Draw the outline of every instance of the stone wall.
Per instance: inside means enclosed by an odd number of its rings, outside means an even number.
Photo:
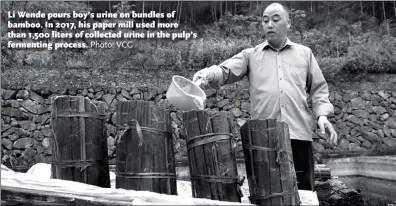
[[[339,135],[339,145],[333,149],[343,151],[345,150],[366,152],[370,150],[385,150],[396,147],[396,92],[392,91],[365,91],[361,92],[353,91],[338,91],[331,93],[330,100],[335,107],[335,112],[331,119]],[[327,149],[322,147],[326,145],[320,137],[314,147],[320,152]]]
[[[15,168],[22,165],[29,165],[39,162],[49,162],[51,154],[50,143],[51,134],[50,117],[51,97],[59,95],[82,95],[95,102],[100,101],[106,103],[106,124],[109,155],[115,150],[114,139],[116,131],[115,120],[115,107],[118,101],[135,100],[155,101],[157,105],[163,106],[171,110],[172,123],[175,157],[177,161],[186,159],[186,153],[185,132],[182,125],[181,112],[176,110],[166,99],[166,90],[162,89],[132,87],[128,88],[90,88],[55,90],[30,87],[18,88],[2,88],[1,93],[2,115],[1,119],[2,131],[2,163]],[[335,113],[329,120],[334,124],[339,135],[339,146],[330,146],[320,134],[314,134],[314,148],[317,156],[331,152],[342,153],[346,151],[351,151],[361,153],[390,150],[396,148],[396,92],[386,91],[333,91],[329,97],[335,108]],[[218,91],[206,90],[208,96],[207,109],[213,112],[224,110],[228,111],[233,122],[233,137],[238,143],[238,156],[242,157],[239,128],[250,116],[249,110],[250,106],[249,100],[249,94],[246,89],[227,86]]]

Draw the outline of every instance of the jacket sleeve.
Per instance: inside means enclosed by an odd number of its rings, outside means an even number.
[[[216,88],[218,88],[226,84],[230,84],[236,82],[240,80],[248,73],[249,67],[249,62],[250,54],[252,53],[253,49],[254,48],[250,48],[244,50],[223,62],[218,66],[220,67],[216,67],[213,69],[214,75],[214,80],[209,83],[211,87]]]
[[[309,53],[310,57],[309,58],[309,65],[307,85],[307,90],[310,95],[310,98],[312,105],[313,110],[315,114],[316,118],[323,115],[328,116],[334,112],[334,108],[329,99],[329,92],[328,85],[326,81],[318,64],[316,59],[310,49]]]

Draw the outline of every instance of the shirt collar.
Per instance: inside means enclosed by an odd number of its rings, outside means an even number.
[[[278,50],[280,51],[284,49],[285,47],[289,45],[290,46],[296,45],[295,44],[295,43],[291,41],[287,38],[284,46],[280,49]],[[268,40],[266,40],[263,44],[263,50],[268,48],[272,48],[270,49],[277,50],[271,47],[271,46],[268,42]]]

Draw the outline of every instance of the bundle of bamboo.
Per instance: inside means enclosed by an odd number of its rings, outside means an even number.
[[[327,180],[331,178],[331,174],[330,169],[327,165],[323,164],[316,164],[314,168],[314,173],[315,179],[322,180]]]
[[[236,159],[234,154],[230,136],[231,130],[229,115],[227,112],[221,112],[211,117],[207,111],[197,110],[193,110],[183,113],[183,119],[187,134],[187,141],[188,155],[192,185],[192,192],[194,197],[225,201],[237,202],[241,202],[241,195],[239,187],[243,178],[238,178],[237,173]]]
[[[52,145],[52,177],[58,179],[68,180],[85,183],[102,187],[110,188],[109,168],[107,150],[107,139],[105,129],[105,117],[103,104],[96,105],[87,98],[80,96],[60,96],[54,98],[52,104],[51,122],[53,131]]]
[[[250,199],[253,204],[262,205],[298,205],[300,201],[298,193],[296,175],[293,161],[288,125],[275,119],[268,119],[264,120],[255,119],[247,121],[241,128],[241,132],[247,175],[249,183],[250,193]]]
[[[136,190],[143,190],[168,194],[177,194],[173,146],[172,139],[170,111],[163,108],[155,106],[152,102],[137,100],[139,101],[122,101],[117,104],[117,116],[116,120],[118,128],[118,134],[116,146],[117,153],[116,154],[116,188],[120,188]]]

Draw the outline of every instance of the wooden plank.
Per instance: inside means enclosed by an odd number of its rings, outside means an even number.
[[[63,138],[59,138],[62,134],[62,128],[56,126],[59,124],[60,126],[63,122],[63,119],[60,117],[58,117],[58,113],[62,113],[63,109],[63,105],[60,98],[57,100],[56,96],[53,102],[53,105],[56,105],[51,108],[57,112],[53,114],[55,116],[52,120],[51,125],[53,130],[54,136],[53,141],[54,139],[54,149],[55,147],[57,152],[54,155],[54,161],[58,161],[62,159],[63,157],[63,149],[58,146],[59,145],[63,145]],[[54,164],[55,168],[54,167],[55,173],[57,175],[53,175],[54,178],[61,178],[63,171],[56,165],[58,164]]]
[[[136,110],[136,116],[134,117],[138,122],[141,125],[139,126],[143,126],[145,117],[146,109],[143,103],[143,101],[137,101],[137,108],[139,108],[139,110]],[[143,172],[143,171],[147,172],[145,166],[147,163],[144,162],[147,161],[147,153],[148,148],[142,145],[141,148],[141,153],[139,154],[141,158],[141,161],[135,163],[140,164],[140,166],[141,170],[138,172]],[[142,178],[143,179],[139,179],[139,183],[137,183],[141,186],[137,189],[142,190],[147,190],[148,185],[147,180]],[[138,134],[136,131],[136,136],[132,137],[137,139],[138,138]],[[144,133],[142,130],[143,137],[143,141],[145,141]],[[136,146],[132,146],[133,149]],[[138,142],[139,145],[140,141],[140,139]],[[134,171],[137,172],[139,171]]]
[[[65,130],[62,131],[62,137],[63,143],[64,144],[60,145],[62,153],[62,160],[72,160],[72,152],[70,143],[68,140],[72,127],[70,118],[62,118],[63,120],[62,125],[64,126]],[[73,180],[73,168],[69,167],[68,168],[64,168],[60,169],[63,170],[63,175],[62,179],[69,180]],[[63,99],[63,109],[62,113],[66,113],[71,111],[70,105],[71,101],[71,100],[70,96],[67,96],[67,97]]]
[[[250,158],[251,156],[250,163],[251,167],[252,171],[251,170],[252,175],[250,178],[252,183],[252,187],[250,190],[251,197],[262,195],[265,195],[265,192],[259,189],[260,187],[264,182],[260,183],[260,174],[264,173],[269,170],[264,170],[264,169],[262,157],[258,157],[258,151],[256,151],[252,149],[250,149]],[[254,139],[254,131],[258,129],[256,125],[257,125],[257,121],[253,120],[249,122],[246,123],[249,125],[247,133],[249,142],[248,144],[253,145],[254,145],[256,141],[252,140]],[[258,204],[258,200],[253,200],[252,203],[257,204]]]
[[[167,162],[166,166],[166,170],[170,173],[172,173],[176,174],[175,163],[174,153],[173,140],[172,133],[171,133],[169,137],[166,140],[165,153]],[[166,189],[166,193],[169,194],[177,195],[177,185],[176,178],[169,178],[165,180],[167,184]],[[166,128],[166,131],[171,132],[172,132],[171,122],[171,120],[170,111],[163,108],[165,111],[165,113],[163,113],[164,124],[163,128]]]
[[[100,185],[97,186],[106,187],[111,187],[109,172],[108,155],[107,135],[105,125],[105,109],[104,104],[106,103],[101,103],[97,106],[96,106],[91,103],[91,110],[96,110],[101,116],[102,114],[102,119],[94,119],[98,128],[97,133],[98,131],[98,135],[97,140],[99,142],[97,145],[97,150],[100,150],[95,152],[95,155],[97,155],[97,160],[101,160],[101,164],[97,166],[97,171],[99,174],[98,179],[100,179]],[[89,112],[93,112],[95,111],[91,111]]]
[[[139,143],[139,138],[138,138],[136,129],[134,129],[127,131],[128,135],[124,137],[125,141],[125,144],[127,144],[127,150],[125,150],[126,155],[127,155],[125,172],[130,173],[136,173],[141,171],[141,163],[142,159],[141,155],[137,151],[141,152],[142,147],[136,147]],[[137,116],[137,111],[141,109],[138,101],[136,101],[134,107],[132,107],[131,102],[127,102],[125,106],[126,106],[125,115],[123,119],[123,124],[130,126],[136,126],[129,123],[133,120],[141,122],[140,116]],[[126,189],[133,189],[140,190],[142,186],[141,185],[141,181],[137,179],[133,178],[125,178],[127,181]],[[137,158],[141,161],[136,161]],[[132,153],[136,151],[135,155]]]
[[[107,150],[104,151],[100,149],[105,146],[107,147],[107,142],[102,142],[106,137],[102,132],[104,126],[102,120],[95,118],[86,118],[86,122],[85,129],[85,159],[92,160],[104,160],[107,156]],[[88,183],[103,187],[110,187],[109,175],[103,171],[106,167],[108,171],[108,165],[105,165],[105,163],[100,163],[96,164],[93,164],[85,169],[84,172],[86,174],[86,178]],[[86,97],[85,111],[91,114],[102,114],[98,112],[98,111],[96,106],[90,101]]]
[[[265,151],[261,151],[253,150],[253,164],[255,168],[254,174],[256,174],[255,179],[256,177],[256,186],[255,190],[256,190],[255,196],[264,196],[266,197],[270,195],[270,186],[271,182],[270,181],[269,152]],[[257,120],[251,122],[251,128],[250,133],[252,141],[252,145],[268,148],[268,139],[267,122],[265,121]],[[263,199],[261,200],[257,200],[255,204],[262,205],[270,205],[271,203],[270,199]]]
[[[278,152],[268,152],[269,158],[270,177],[271,187],[271,194],[281,193],[282,192],[280,182],[280,171],[278,164],[276,163],[277,153]],[[277,149],[279,148],[278,143],[278,139],[283,137],[277,132],[278,130],[277,120],[275,119],[269,119],[267,120],[268,130],[268,147],[272,149]],[[283,200],[282,196],[272,196],[271,201],[272,205],[283,205],[282,199]]]
[[[183,125],[185,129],[186,133],[186,142],[191,138],[189,134],[190,134],[191,128],[189,123],[191,114],[189,113],[191,112],[184,112],[182,113],[183,119]],[[187,150],[187,152],[189,163],[189,168],[190,178],[192,174],[196,174],[196,170],[195,155],[193,150]],[[191,178],[192,195],[193,197],[197,197],[198,184],[197,181]]]
[[[102,147],[107,147],[107,142],[102,141],[107,138],[103,132],[104,125],[102,120],[97,118],[86,118],[85,125],[85,135],[84,140],[85,156],[84,158],[88,160],[95,160],[100,162],[91,165],[83,170],[84,175],[85,173],[86,183],[96,185],[102,187],[110,187],[110,181],[109,174],[105,172],[108,171],[108,166],[105,162],[101,162],[107,157],[107,148],[104,152]],[[87,113],[101,115],[97,108],[90,100],[86,98],[84,108]]]
[[[156,167],[155,171],[163,173],[169,173],[168,166],[169,162],[168,159],[167,148],[169,147],[168,143],[168,139],[171,138],[171,133],[168,129],[166,122],[165,116],[170,115],[164,108],[158,107],[152,101],[151,104],[154,112],[152,112],[152,116],[151,120],[155,125],[155,127],[162,131],[166,131],[170,133],[165,133],[161,134],[157,133],[154,133],[156,136],[154,140],[158,144],[155,148],[155,158],[153,163]],[[171,178],[158,178],[157,181],[159,186],[157,191],[160,193],[171,194],[171,191],[167,192],[168,183]]]
[[[143,146],[142,144],[143,150],[142,159],[141,164],[142,172],[152,172],[152,168],[153,166],[151,162],[152,158],[152,150],[151,133],[143,130],[142,132],[143,134]],[[140,126],[149,127],[149,122],[148,117],[150,113],[150,107],[148,106],[148,102],[140,101],[139,104],[141,104],[142,108],[140,115],[138,110],[138,116],[141,117],[141,122],[139,122]],[[143,188],[140,189],[144,190],[153,191],[153,178],[142,178],[141,180]]]
[[[145,147],[139,146],[140,142],[138,135],[139,135],[136,129],[132,129],[129,134],[130,136],[126,138],[131,140],[128,145],[128,150],[126,151],[128,156],[127,162],[128,166],[126,172],[135,173],[140,173],[143,169],[141,162],[145,160],[142,155],[145,151]],[[124,121],[129,125],[129,121],[134,120],[140,123],[141,125],[142,121],[143,105],[141,101],[135,101],[133,108],[130,102],[128,102],[129,106],[127,112],[132,112],[127,114],[127,119],[122,121]],[[127,187],[129,189],[144,190],[144,180],[136,178],[127,178],[129,179]],[[136,122],[134,122],[131,126],[136,126]],[[134,154],[130,153],[133,151],[137,152]],[[139,116],[139,110],[141,112]]]
[[[23,173],[18,173],[11,171],[4,171],[2,168],[1,175],[1,195],[2,203],[7,202],[12,202],[21,205],[94,205],[243,205],[239,203],[215,201],[211,200],[180,196],[160,194],[152,192],[128,190],[121,189],[105,188],[100,187],[77,182],[58,179],[54,179],[38,178],[34,176]]]
[[[50,138],[50,139],[52,154],[53,161],[55,161],[59,159],[60,157],[59,153],[60,153],[59,149],[57,146],[58,144],[57,139],[58,131],[55,127],[61,120],[57,118],[57,115],[60,109],[58,105],[56,103],[54,98],[52,98],[51,101],[51,122],[50,122],[52,129],[52,138]],[[58,178],[60,174],[59,173],[55,163],[51,163],[51,178],[55,178],[54,179]]]
[[[168,137],[167,134],[162,134],[154,133],[155,137],[154,141],[156,145],[154,147],[154,153],[158,155],[154,155],[153,164],[155,169],[153,170],[159,172],[164,173],[168,172],[167,168],[168,160],[166,152],[167,146],[168,148],[167,141]],[[165,122],[164,115],[165,111],[161,108],[156,106],[153,102],[150,102],[150,107],[152,108],[151,113],[151,121],[153,126],[151,127],[156,128],[157,128],[162,131],[167,131],[166,124],[163,124],[164,120]],[[155,181],[159,182],[157,184],[157,189],[158,193],[162,193],[169,194],[166,190],[167,190],[167,180],[171,178],[159,178]]]
[[[164,138],[163,155],[164,153],[165,161],[162,163],[165,163],[164,168],[164,172],[173,173],[171,174],[176,174],[174,155],[173,142],[172,132],[171,121],[170,111],[163,107],[160,107],[160,111],[161,111],[158,115],[160,120],[159,123],[159,128],[163,130],[168,132],[168,136],[160,138]],[[162,181],[163,182],[165,191],[162,193],[177,195],[177,188],[176,177],[174,178],[163,178]]]
[[[223,177],[237,177],[237,169],[235,156],[232,150],[231,139],[226,140],[221,140],[216,142],[217,147],[216,148],[216,153],[213,155],[217,155],[216,159],[218,160],[218,168],[216,171],[218,176]],[[232,132],[231,125],[228,112],[221,111],[218,115],[212,118],[213,131],[216,133],[224,133],[229,134]],[[221,200],[226,201],[240,202],[241,200],[237,190],[237,183],[218,183],[218,187],[220,187],[219,193],[223,195]]]
[[[2,190],[1,196],[2,200],[1,205],[5,206],[6,205],[12,206],[17,205],[41,205],[56,206],[79,205],[104,205],[102,206],[109,205],[130,205],[129,202],[125,202],[110,200],[100,200],[92,201],[90,197],[83,197],[76,195],[61,195],[49,193],[46,191],[42,191],[33,193],[28,189],[16,190],[8,189],[6,190]],[[51,199],[47,203],[46,199]]]
[[[101,119],[102,133],[104,138],[102,140],[105,144],[101,145],[104,146],[101,148],[105,151],[106,151],[103,155],[106,160],[108,160],[110,155],[108,152],[107,132],[107,128],[105,127],[106,121],[105,115],[106,111],[106,103],[100,101],[98,109],[103,116],[103,119]],[[107,184],[111,187],[111,182],[110,175],[107,176],[108,173],[109,175],[110,169],[108,161],[105,162],[103,166],[105,170],[105,171],[102,172],[106,175]],[[108,180],[107,178],[108,176]]]
[[[290,176],[288,184],[289,184],[289,188],[293,188],[294,192],[295,190],[295,194],[296,195],[292,196],[292,205],[296,205],[300,204],[300,199],[298,193],[297,182],[294,165],[292,156],[291,158],[290,156],[289,167],[290,172],[289,174]],[[289,127],[286,123],[282,123],[284,124],[283,129],[284,129],[284,133],[287,138],[285,138],[285,145],[287,149],[288,150],[293,152],[292,150],[290,136],[289,131]]]
[[[197,111],[190,111],[185,119],[186,122],[188,119],[187,126],[188,124],[187,137],[187,141],[192,138],[196,136],[200,135],[200,133],[198,123],[198,118],[196,112]],[[194,164],[192,168],[194,168],[193,169],[190,174],[191,176],[196,175],[202,174],[201,170],[202,166],[201,167],[203,153],[202,148],[199,148],[201,152],[201,153],[195,152],[199,149],[196,146],[195,148],[191,148],[189,152],[191,152]],[[203,196],[201,192],[205,187],[206,191],[210,189],[209,188],[206,184],[207,183],[202,183],[202,181],[195,179],[190,180],[195,183],[195,189],[193,192],[196,196],[193,197],[203,198],[201,197],[210,199],[210,196],[208,197]],[[195,141],[190,141],[192,142],[187,143],[187,147],[189,146],[188,145],[193,143]]]
[[[151,132],[147,132],[151,135],[150,141],[152,146],[151,151],[152,157],[151,164],[152,172],[166,172],[161,168],[164,168],[165,157],[166,157],[163,152],[162,152],[165,145],[164,141],[165,139],[164,135],[156,133]],[[159,128],[159,123],[160,119],[159,119],[158,115],[160,112],[157,107],[152,104],[152,102],[148,102],[149,104],[149,108],[150,110],[148,114],[148,123],[149,123],[148,127],[153,128],[155,128],[163,130],[163,128]],[[160,193],[161,193],[162,187],[161,183],[163,178],[152,178],[153,184],[153,191]]]
[[[243,146],[243,150],[246,168],[246,172],[248,184],[249,185],[250,197],[255,194],[256,182],[256,176],[253,161],[253,151],[248,149],[244,146]],[[248,121],[240,128],[241,138],[243,145],[247,145],[251,145],[252,143],[250,132],[250,125],[251,125],[249,121]],[[250,202],[255,203],[255,200]]]
[[[287,140],[287,133],[285,133],[286,128],[288,131],[287,125],[283,123],[279,123],[281,124],[277,127],[277,132],[279,135],[279,145],[281,149],[286,151],[280,154],[280,172],[281,190],[285,192],[285,191],[289,191],[290,192],[294,191],[293,185],[289,183],[291,183],[292,176],[290,168],[290,165],[293,158],[291,148],[287,148],[286,142]],[[292,199],[292,195],[284,195],[283,198],[283,203],[287,205],[287,204],[291,204],[293,203]]]
[[[88,158],[93,159],[91,158],[97,159],[96,155],[94,154],[98,151],[96,151],[96,145],[100,143],[96,140],[101,137],[98,137],[98,131],[99,129],[97,123],[99,122],[92,118],[89,118],[89,122],[86,126],[86,130],[88,135],[87,136],[85,144],[86,144],[85,148],[86,152],[86,158]],[[97,173],[97,169],[95,166],[91,166],[87,168],[86,167],[85,171],[87,175],[86,177],[86,181],[90,184],[91,184],[100,180],[97,179],[98,174]],[[90,104],[87,104],[86,109],[86,111],[91,112],[92,112],[92,108]]]
[[[195,174],[195,158],[193,150],[189,150],[187,147],[187,152],[189,163],[189,171],[191,183],[192,191],[192,195],[193,197],[197,197],[196,191],[198,186],[195,179],[191,178],[192,173],[193,174]],[[183,125],[185,130],[186,136],[186,144],[187,146],[187,141],[191,138],[189,137],[190,125],[185,121],[189,118],[190,114],[187,112],[183,112],[182,114],[183,118]]]
[[[79,129],[81,130],[81,134],[84,135],[81,139],[80,141],[83,146],[81,146],[81,153],[80,158],[84,160],[87,159],[87,147],[86,149],[87,143],[87,138],[91,138],[89,137],[89,133],[87,133],[87,128],[86,123],[87,121],[92,122],[92,120],[93,119],[89,118],[80,117],[79,124]],[[79,105],[78,112],[85,112],[90,113],[94,110],[90,110],[89,108],[90,104],[90,100],[87,98],[81,98],[83,97],[79,98],[78,105]],[[88,182],[88,170],[84,170],[80,175],[81,175],[82,182]]]
[[[203,159],[205,166],[204,166],[202,171],[207,175],[216,175],[215,165],[212,148],[215,147],[215,143],[210,143],[197,147],[201,147],[203,150],[204,156],[203,154]],[[202,135],[207,134],[212,132],[211,121],[206,113],[202,111],[196,111],[199,126],[200,134]],[[202,193],[207,193],[205,194],[212,197],[209,199],[217,200],[221,200],[220,194],[221,195],[222,194],[221,189],[221,187],[219,191],[217,183],[211,183],[209,183],[211,182],[205,183],[209,185],[209,190],[205,191],[199,191]],[[205,139],[207,138],[200,138],[200,140]]]
[[[231,151],[231,148],[229,144],[231,140],[225,140],[221,141],[217,141],[211,145],[215,147],[212,155],[215,157],[216,161],[214,162],[215,166],[215,175],[221,177],[232,176],[236,177],[237,175],[233,174],[232,170],[237,167],[229,167],[230,159],[227,158]],[[229,122],[226,116],[228,114],[221,112],[216,115],[212,116],[211,122],[213,133],[230,133],[229,128],[230,127]],[[232,184],[216,183],[217,189],[217,193],[219,193],[220,200],[225,201],[229,200],[230,201],[239,201],[235,199],[236,184]],[[230,188],[231,185],[231,190]]]
[[[71,117],[70,120],[70,134],[68,138],[67,138],[69,143],[71,147],[71,159],[76,161],[81,160],[85,160],[86,158],[84,154],[85,150],[84,146],[85,144],[86,143],[82,141],[82,139],[85,134],[85,130],[84,133],[81,131],[80,118],[83,118],[81,117]],[[71,113],[78,113],[81,108],[80,109],[79,100],[81,98],[73,97],[74,96],[70,97],[70,107]],[[83,177],[81,173],[78,169],[74,168],[71,168],[73,176],[73,181],[83,182]],[[82,148],[84,148],[84,149],[83,151]],[[84,104],[81,105],[84,106]],[[84,119],[81,120],[84,121]]]
[[[127,141],[123,139],[125,139],[127,135],[121,136],[122,129],[121,125],[123,125],[122,120],[124,115],[123,115],[125,108],[126,104],[119,101],[116,105],[116,113],[112,115],[116,115],[116,127],[117,131],[116,142],[115,141],[116,147],[116,173],[121,172],[125,172],[126,170],[126,164],[127,157],[126,148],[128,144],[124,142]],[[115,186],[117,188],[126,188],[127,183],[126,179],[117,175],[116,174]]]
[[[127,155],[127,162],[126,172],[134,173],[138,173],[142,171],[141,162],[143,161],[143,157],[141,155],[143,152],[143,147],[139,146],[139,141],[138,134],[136,129],[133,129],[128,132],[128,136],[124,137],[126,138],[127,150],[125,151]],[[125,102],[126,110],[124,110],[126,113],[126,119],[123,119],[123,122],[128,125],[131,120],[135,120],[141,123],[141,117],[138,113],[138,111],[142,111],[142,104],[140,104],[140,101],[133,101],[131,102]],[[126,189],[131,189],[140,190],[143,188],[141,180],[136,178],[126,178],[127,182]],[[135,126],[137,125],[132,125]]]
[[[72,160],[71,151],[71,147],[70,143],[67,139],[71,129],[71,125],[70,118],[60,117],[56,117],[58,121],[53,126],[54,133],[56,134],[54,137],[56,147],[58,148],[59,155],[57,159],[60,162],[66,160]],[[57,107],[57,115],[63,113],[70,113],[70,96],[62,96],[55,99],[55,107]],[[68,167],[64,168],[57,166],[57,173],[56,178],[67,180],[73,180],[72,168]]]
[[[198,146],[193,148],[193,149],[195,156],[196,167],[196,171],[195,175],[207,175],[206,164],[205,154],[204,150],[202,146]],[[204,198],[211,199],[211,194],[210,185],[207,181],[198,180],[200,186],[199,189],[198,194],[201,194],[197,197],[201,198]],[[189,131],[193,133],[191,134],[197,134],[195,135],[190,137],[195,137],[202,134],[201,133],[199,126],[199,122],[198,111],[193,111],[193,116],[195,117],[195,121],[193,121],[193,131],[195,130],[196,132]],[[199,138],[194,141],[190,142],[193,143],[202,139],[203,138]]]

